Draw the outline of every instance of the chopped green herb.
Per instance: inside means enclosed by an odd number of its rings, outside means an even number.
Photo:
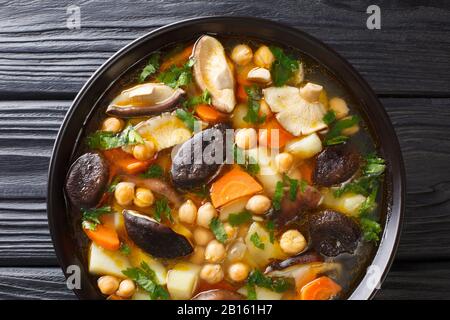
[[[273,278],[266,276],[259,270],[255,269],[250,274],[247,280],[246,286],[247,290],[247,299],[252,300],[258,299],[257,298],[255,289],[255,285],[256,286],[268,289],[272,291],[279,292],[279,293],[284,292],[292,288],[292,283],[288,279],[282,278]]]
[[[159,61],[160,61],[160,52],[156,52],[151,55],[147,64],[143,69],[140,74],[139,77],[139,82],[143,82],[151,75],[152,75],[158,71],[160,65]]]
[[[340,120],[336,122],[326,135],[324,140],[324,144],[328,146],[342,143],[349,139],[345,136],[341,134],[343,130],[351,127],[359,123],[359,119],[360,120],[358,116],[354,115],[352,117]]]
[[[131,251],[130,247],[125,243],[122,242],[120,246],[119,250],[122,254],[126,256],[130,255]]]
[[[234,157],[235,163],[239,164],[243,169],[252,175],[257,175],[260,171],[260,167],[256,160],[252,157],[247,155],[247,157],[245,154],[243,150],[235,145],[234,146]]]
[[[146,178],[160,178],[164,176],[164,172],[163,168],[160,165],[154,164],[147,169],[147,171],[141,174],[141,177]]]
[[[211,230],[215,236],[218,241],[222,243],[225,243],[228,238],[223,225],[219,218],[216,217],[212,219],[209,225]]]
[[[273,81],[274,85],[278,87],[285,85],[294,74],[299,68],[299,63],[297,60],[293,59],[286,55],[282,49],[277,47],[271,47],[270,49],[275,58],[275,60],[271,67],[271,74]]]
[[[160,299],[165,300],[169,299],[169,295],[165,288],[158,283],[155,272],[149,267],[147,263],[141,261],[141,268],[129,268],[122,271],[123,274],[134,281],[144,290],[149,293],[152,300],[158,300]]]
[[[379,235],[381,231],[381,227],[379,223],[376,221],[372,219],[364,217],[360,219],[360,223],[363,233],[363,237],[365,241],[370,242],[372,241],[377,242],[379,241]]]
[[[373,154],[369,154],[365,159],[366,163],[362,170],[364,175],[369,177],[378,176],[379,176],[384,173],[386,167],[385,160]]]
[[[284,181],[288,183],[289,187],[289,198],[291,201],[295,201],[297,197],[297,193],[299,188],[299,181],[295,179],[292,179],[285,174],[283,176]]]
[[[183,106],[184,108],[188,108],[189,109],[197,105],[202,104],[206,104],[210,105],[212,103],[212,99],[211,95],[208,90],[205,90],[201,95],[192,97],[185,101],[184,100]]]
[[[273,206],[276,210],[279,210],[281,207],[281,203],[284,193],[284,185],[282,181],[278,181],[276,185],[276,186],[273,198],[272,200]]]
[[[172,66],[166,71],[158,75],[157,79],[160,81],[173,88],[176,88],[188,85],[192,80],[192,73],[191,68],[194,64],[196,60],[190,59],[182,67],[178,67],[174,65]]]
[[[265,122],[266,117],[265,115],[261,116],[259,115],[260,105],[259,101],[262,97],[261,93],[261,89],[255,85],[251,87],[246,87],[245,90],[248,96],[248,100],[247,104],[248,108],[247,113],[243,118],[244,121],[249,123],[256,124],[261,124]]]
[[[108,194],[109,193],[113,193],[115,190],[117,185],[120,181],[120,178],[119,177],[115,177],[110,184],[107,189]]]
[[[160,222],[162,218],[162,216],[164,216],[171,222],[173,222],[173,218],[171,214],[171,210],[168,204],[168,203],[167,199],[163,198],[155,201],[155,209],[154,216],[157,221]]]
[[[105,150],[116,148],[128,145],[133,145],[145,143],[143,139],[134,129],[131,125],[124,129],[121,133],[117,134],[110,132],[101,131],[97,131],[87,137],[87,142],[88,146],[92,149],[96,149]]]
[[[254,246],[259,249],[264,250],[265,246],[263,242],[261,240],[257,232],[254,232],[250,237],[250,239]]]
[[[324,116],[323,118],[323,122],[328,125],[329,125],[335,121],[336,119],[336,115],[334,111],[333,110],[329,110]]]
[[[245,223],[251,220],[252,219],[252,215],[251,213],[247,211],[243,211],[243,212],[232,214],[231,213],[228,217],[228,222],[233,226],[237,226]]]
[[[269,236],[271,244],[272,243],[274,243],[275,237],[274,233],[275,229],[275,225],[273,221],[271,220],[270,220],[266,222],[266,227],[269,232]]]
[[[192,131],[194,131],[195,127],[196,120],[193,114],[193,113],[190,112],[183,109],[177,109],[176,112],[176,116],[185,123],[186,126]]]
[[[91,230],[95,230],[97,226],[98,225],[102,223],[99,219],[103,214],[107,214],[111,213],[111,207],[109,206],[104,206],[104,207],[85,210],[82,211],[82,227],[85,229]]]

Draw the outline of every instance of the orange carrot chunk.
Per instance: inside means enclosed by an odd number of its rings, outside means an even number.
[[[310,282],[303,287],[300,292],[301,300],[328,300],[334,296],[335,296],[340,292],[342,288],[335,282],[327,276],[322,276]]]
[[[187,47],[180,52],[174,55],[163,62],[160,67],[160,71],[164,71],[168,69],[172,66],[174,65],[180,67],[188,60],[192,53],[193,47],[193,45]]]
[[[295,137],[292,135],[281,126],[275,118],[270,119],[264,124],[260,127],[259,134],[259,144],[265,146],[273,148],[280,148],[286,145],[288,141]]]
[[[129,174],[134,174],[139,173],[145,171],[148,167],[154,160],[154,159],[142,161],[136,159],[131,155],[121,149],[117,148],[115,149],[107,150],[103,152],[105,157],[106,157],[110,164],[110,171],[115,174],[118,172],[123,172]]]
[[[238,85],[237,88],[237,96],[239,101],[242,102],[246,102],[248,98],[247,92],[245,91],[245,87],[241,85]]]
[[[215,108],[205,104],[200,104],[202,105],[197,105],[195,109],[196,113],[201,119],[202,120],[206,122],[213,123],[217,122],[225,118],[227,116],[226,115],[216,110]]]
[[[263,188],[253,177],[244,171],[237,167],[235,167],[212,184],[210,192],[212,203],[216,208],[242,197],[252,195],[261,192]]]
[[[96,226],[95,230],[85,229],[84,230],[89,239],[90,239],[98,245],[108,250],[115,251],[120,248],[120,241],[117,232],[112,228],[100,224]]]

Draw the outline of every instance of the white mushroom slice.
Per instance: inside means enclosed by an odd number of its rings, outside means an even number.
[[[183,121],[176,116],[168,113],[165,113],[159,116],[148,119],[150,120],[143,121],[136,125],[136,131],[146,140],[151,141],[155,144],[158,151],[180,144],[188,140],[192,135],[191,131],[186,126]]]
[[[300,94],[303,98],[309,102],[315,102],[319,101],[319,98],[321,93],[323,89],[324,88],[320,85],[308,82],[305,86],[300,89]]]
[[[181,89],[174,89],[162,83],[144,83],[123,91],[114,99],[108,107],[106,113],[112,115],[123,117],[134,117],[154,115],[172,109],[177,105],[181,98],[186,93]]]
[[[220,111],[228,113],[232,112],[236,104],[234,88],[234,79],[232,71],[229,66],[226,57],[224,48],[218,40],[210,36],[204,35],[198,39],[194,47],[193,52],[195,63],[193,67],[194,77],[201,90],[208,90],[211,94],[213,106]]]
[[[247,79],[251,81],[263,83],[270,83],[271,81],[271,75],[269,70],[264,68],[256,67],[249,71],[247,75]]]
[[[300,89],[295,87],[285,86],[283,87],[270,87],[263,90],[265,100],[273,112],[277,113],[276,118],[283,127],[292,134],[296,136],[310,134],[328,127],[323,121],[323,117],[326,111],[324,106],[319,102],[310,103],[300,96]]]

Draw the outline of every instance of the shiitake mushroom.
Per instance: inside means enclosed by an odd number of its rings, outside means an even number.
[[[213,180],[217,175],[225,162],[227,154],[226,149],[226,130],[230,127],[223,122],[200,132],[196,134],[190,139],[182,144],[174,156],[170,171],[173,183],[177,188],[188,189],[198,187]],[[219,152],[222,154],[215,154]]]
[[[167,226],[145,215],[133,210],[125,210],[123,212],[127,233],[131,240],[140,248],[154,257],[159,258],[166,258],[171,259],[186,256],[193,252],[193,248],[189,241],[182,235],[177,233]]]
[[[312,245],[317,252],[329,257],[333,257],[345,252],[352,254],[357,247],[361,235],[361,231],[359,225],[354,220],[339,212],[330,210],[325,210],[309,216],[309,231]]]
[[[288,258],[284,260],[275,260],[270,263],[266,268],[264,272],[266,274],[276,270],[283,270],[289,267],[300,264],[304,264],[316,262],[322,262],[324,261],[323,257],[314,251],[309,250]]]
[[[190,300],[243,300],[244,296],[236,292],[231,291],[223,289],[215,289],[211,290],[205,291],[199,293],[194,297]]]
[[[90,208],[95,206],[100,199],[108,183],[109,167],[106,161],[101,154],[94,152],[90,152],[82,155],[73,163],[66,178],[65,185],[65,191],[72,205],[78,208]]]
[[[319,185],[329,187],[344,182],[352,177],[359,168],[361,158],[357,150],[350,144],[346,143],[327,147],[317,156],[317,160],[313,175],[314,182]]]

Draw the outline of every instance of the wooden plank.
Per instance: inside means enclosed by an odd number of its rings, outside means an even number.
[[[386,280],[383,284],[375,299],[444,299],[449,297],[450,293],[450,262],[410,262],[406,263],[395,263],[392,268]],[[14,267],[16,268],[0,268],[0,299],[76,299],[75,295],[67,287],[61,269],[56,267],[32,268]]]
[[[381,9],[381,30],[367,30],[366,25],[368,1],[353,1],[350,6],[347,1],[279,1],[274,12],[273,1],[244,2],[235,0],[199,1],[180,0],[154,1],[137,0],[129,2],[125,10],[122,1],[109,1],[107,5],[100,1],[76,1],[81,10],[81,30],[69,30],[66,26],[66,8],[75,2],[67,0],[57,2],[49,0],[39,1],[10,1],[0,1],[2,9],[0,13],[0,95],[9,99],[25,98],[50,97],[71,98],[99,65],[120,48],[134,39],[157,27],[191,17],[214,15],[246,15],[273,19],[299,28],[324,41],[350,61],[368,80],[378,93],[388,95],[394,94],[450,96],[450,75],[448,62],[450,58],[450,12],[448,2],[425,3],[421,1],[395,2],[385,0],[377,2]]]
[[[0,266],[18,262],[30,265],[56,264],[55,258],[47,228],[45,207],[47,167],[54,139],[65,112],[70,104],[66,101],[43,102],[39,101],[9,101],[0,103]],[[398,258],[404,260],[431,259],[450,259],[450,161],[450,141],[447,136],[450,123],[450,99],[401,99],[387,98],[382,101],[390,115],[399,137],[404,155],[408,178],[408,191],[406,216]]]

